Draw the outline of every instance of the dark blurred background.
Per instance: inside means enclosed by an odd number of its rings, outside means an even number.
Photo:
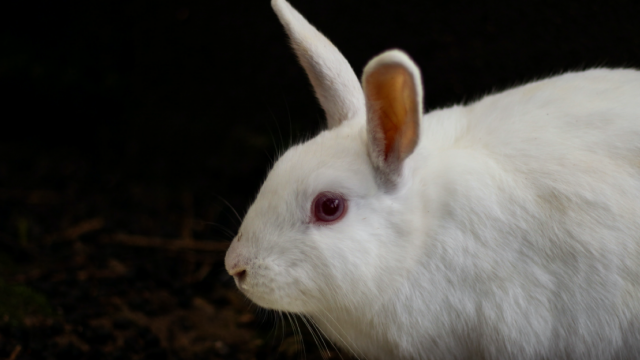
[[[249,306],[234,289],[223,268],[224,245],[209,251],[187,245],[177,251],[172,240],[225,244],[240,225],[231,207],[242,215],[252,201],[274,157],[293,142],[312,136],[324,127],[324,116],[267,0],[117,1],[9,1],[4,2],[0,14],[0,273],[0,331],[0,357],[33,358],[138,358],[147,357],[168,358],[281,358],[296,357],[297,342],[264,345],[270,327],[254,323]],[[369,58],[389,48],[404,48],[422,68],[427,110],[480,98],[484,94],[555,73],[597,67],[640,67],[640,1],[533,1],[503,2],[404,0],[291,0],[294,6],[336,44],[359,74]],[[182,311],[197,319],[203,307],[230,318],[219,335],[199,333],[202,349],[172,333],[188,333],[207,326],[191,325],[190,330],[175,330],[175,323],[161,327],[155,320]],[[240,332],[235,338],[224,338],[227,325]],[[158,293],[166,294],[166,305],[157,305]],[[131,324],[119,329],[117,319]],[[22,295],[17,305],[8,302]]]

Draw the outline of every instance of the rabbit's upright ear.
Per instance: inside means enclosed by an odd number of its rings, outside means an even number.
[[[363,76],[363,87],[366,104],[368,145],[370,158],[373,164],[384,183],[391,185],[395,184],[401,172],[403,162],[416,148],[419,138],[419,125],[422,114],[422,85],[420,71],[414,63],[404,52],[397,50],[392,50],[384,53],[371,60],[365,68]]]
[[[348,62],[336,47],[323,35],[317,30],[285,0],[272,0],[272,6],[290,38],[292,46],[299,60],[309,77],[320,103],[326,114],[329,129],[337,126],[343,121],[365,115],[365,109],[364,100],[361,87],[356,75]]]

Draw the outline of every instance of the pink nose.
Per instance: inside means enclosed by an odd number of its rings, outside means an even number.
[[[244,268],[237,268],[239,269],[235,269],[229,272],[236,280],[236,281],[241,282],[246,278],[247,274],[247,270]]]
[[[247,275],[248,262],[246,254],[243,254],[242,249],[244,242],[240,243],[241,235],[240,233],[232,242],[229,248],[225,257],[225,266],[229,274],[234,277],[234,278],[238,284],[246,279]]]

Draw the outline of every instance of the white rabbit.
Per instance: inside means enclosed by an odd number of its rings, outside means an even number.
[[[271,1],[327,115],[329,129],[303,144],[291,147],[274,165],[226,255],[226,267],[241,290],[258,305],[271,309],[302,314],[314,320],[328,338],[363,359],[640,359],[640,71],[597,69],[553,77],[490,96],[467,106],[456,106],[422,115],[422,88],[420,72],[409,57],[396,49],[375,57],[364,69],[362,85],[340,52],[284,0]]]

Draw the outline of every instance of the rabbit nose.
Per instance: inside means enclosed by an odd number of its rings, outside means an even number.
[[[245,280],[247,276],[247,266],[246,262],[236,258],[228,262],[229,266],[227,266],[227,270],[230,275],[234,277],[237,282],[241,282]]]
[[[248,265],[247,256],[244,252],[240,243],[239,243],[242,235],[240,233],[232,242],[229,248],[225,257],[225,266],[229,274],[234,277],[235,280],[238,285],[246,279],[247,275],[247,271]]]
[[[238,283],[244,281],[247,275],[247,271],[246,268],[237,268],[239,269],[235,269],[229,272],[235,279]]]

